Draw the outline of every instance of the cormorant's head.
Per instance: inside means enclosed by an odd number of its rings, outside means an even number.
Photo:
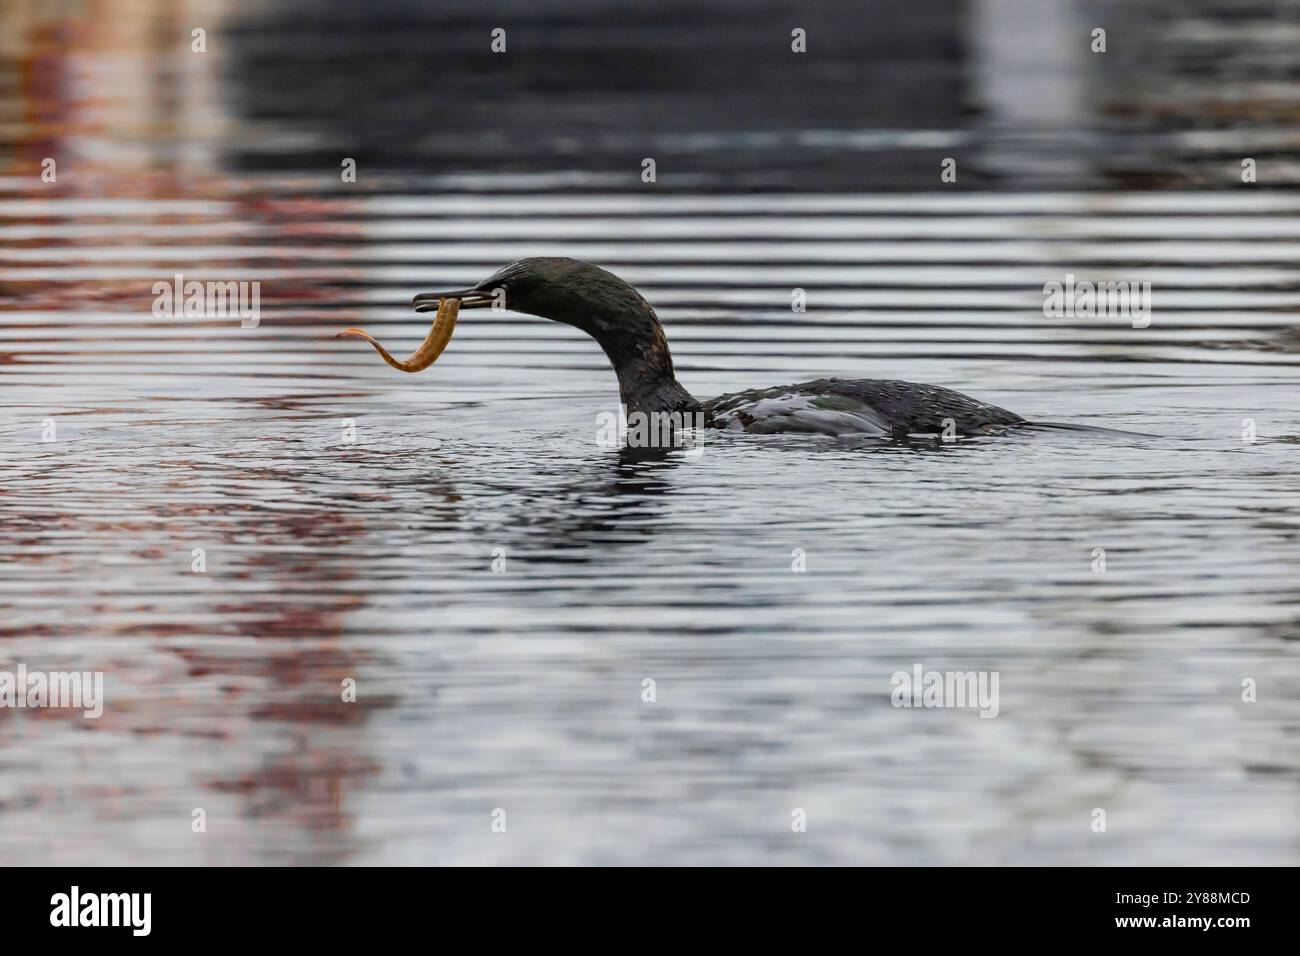
[[[566,257],[529,257],[512,263],[476,285],[466,289],[427,293],[416,296],[413,303],[418,312],[436,309],[440,301],[450,298],[460,299],[460,309],[495,308],[534,315],[572,325],[592,335],[609,352],[626,344],[662,339],[662,332],[652,307],[632,286],[612,273],[590,263]]]
[[[401,371],[418,372],[432,365],[449,342],[459,310],[494,308],[534,315],[572,325],[593,337],[605,352],[619,377],[621,397],[629,408],[679,409],[699,406],[675,380],[670,352],[662,327],[652,307],[631,285],[604,269],[580,260],[560,257],[535,257],[517,260],[471,288],[417,294],[412,304],[419,312],[438,310],[424,343],[406,362],[395,359],[372,337],[361,329],[349,329],[339,335],[359,337],[373,345],[387,363]]]

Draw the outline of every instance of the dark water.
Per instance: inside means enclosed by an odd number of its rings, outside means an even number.
[[[681,9],[644,19],[617,5],[562,14],[499,5],[521,59],[491,81],[483,22],[467,4],[435,14],[390,4],[365,25],[313,7],[272,15],[251,6],[213,13],[206,60],[187,51],[190,17],[51,20],[36,7],[7,9],[5,165],[0,190],[0,668],[103,670],[104,717],[0,708],[0,857],[9,863],[1297,863],[1300,505],[1297,492],[1300,193],[1291,192],[1295,67],[1279,45],[1297,29],[1267,10],[1226,20],[1205,3],[1155,32],[1145,88],[1116,75],[1080,83],[1090,110],[1073,125],[994,83],[1021,68],[996,52],[1011,5],[992,2],[891,19],[895,35],[860,42],[894,52],[910,80],[833,30],[827,57],[801,65],[820,97],[799,126],[797,88],[760,106],[779,76],[740,91],[756,45],[788,51],[788,33]],[[572,329],[515,314],[467,313],[441,363],[420,376],[401,376],[335,330],[361,324],[401,352],[428,328],[406,305],[416,291],[477,280],[513,257],[571,254],[607,265],[643,290],[664,320],[682,381],[698,396],[837,374],[942,383],[1036,418],[1150,432],[1159,438],[1040,433],[914,446],[807,436],[711,435],[699,453],[638,454],[599,445],[597,414],[617,409],[615,381],[596,345]],[[1152,282],[1153,321],[1044,317],[1042,287],[1066,274]],[[890,676],[914,667],[1000,674],[1000,714],[891,707]],[[187,279],[261,281],[261,321],[153,316],[153,283]],[[421,30],[463,70],[416,62]],[[1240,140],[1259,148],[1260,183],[1240,184]],[[621,128],[626,103],[676,106]],[[939,157],[962,156],[954,189],[937,181]],[[441,95],[400,94],[429,76],[447,78]],[[638,181],[645,155],[660,156],[661,183]],[[358,182],[338,183],[340,157],[357,155]],[[550,89],[560,98],[548,123],[532,106]],[[567,44],[596,58],[585,69],[555,52]],[[59,156],[57,183],[39,181],[42,157]],[[807,313],[791,313],[793,288],[807,289]],[[1088,60],[1053,69],[1078,82]],[[1086,4],[1057,20],[1092,23]]]

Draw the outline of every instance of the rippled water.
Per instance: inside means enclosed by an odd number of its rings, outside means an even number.
[[[104,670],[104,717],[0,709],[0,857],[8,863],[1297,863],[1300,497],[1297,493],[1300,194],[1267,187],[1215,192],[842,192],[612,189],[594,172],[558,182],[499,170],[485,180],[389,175],[331,189],[302,172],[244,172],[54,186],[17,173],[0,181],[0,668]],[[407,307],[414,292],[477,280],[513,257],[572,254],[605,264],[642,289],[664,319],[681,380],[697,397],[836,374],[941,383],[1032,417],[1155,433],[1155,438],[1026,432],[947,445],[799,436],[711,435],[699,455],[630,453],[597,443],[597,413],[617,409],[615,380],[597,346],[570,328],[515,314],[466,313],[441,363],[420,376],[401,376],[335,330],[362,324],[387,343],[416,344],[428,324]],[[1042,285],[1066,275],[1152,281],[1153,321],[1044,318]],[[892,708],[890,675],[916,666],[1000,674],[1000,714]],[[152,316],[152,284],[184,278],[261,281],[261,322]],[[794,287],[807,289],[807,313],[791,313]],[[1107,810],[1107,833],[1091,831],[1094,807]],[[807,811],[807,833],[791,832],[793,809]],[[194,808],[206,811],[207,833],[191,832]]]

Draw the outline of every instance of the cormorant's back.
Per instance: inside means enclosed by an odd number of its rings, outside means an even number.
[[[943,434],[946,430],[961,435],[986,434],[1026,423],[1025,419],[1009,411],[943,387],[892,380],[863,380],[833,378],[719,396],[706,404],[706,410],[717,427],[758,432],[808,432],[828,434],[861,434],[896,437],[912,434]]]

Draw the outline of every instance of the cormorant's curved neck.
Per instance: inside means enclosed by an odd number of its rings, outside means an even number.
[[[701,406],[675,378],[672,362],[665,343],[661,359],[653,355],[618,356],[605,349],[618,378],[621,401],[628,414],[639,411],[644,413],[665,412],[689,413],[699,411]]]
[[[638,296],[639,301],[634,308],[619,309],[595,316],[585,316],[583,321],[572,323],[588,332],[602,347],[617,375],[621,400],[628,413],[696,413],[703,408],[676,379],[669,346],[661,324],[650,305]]]

